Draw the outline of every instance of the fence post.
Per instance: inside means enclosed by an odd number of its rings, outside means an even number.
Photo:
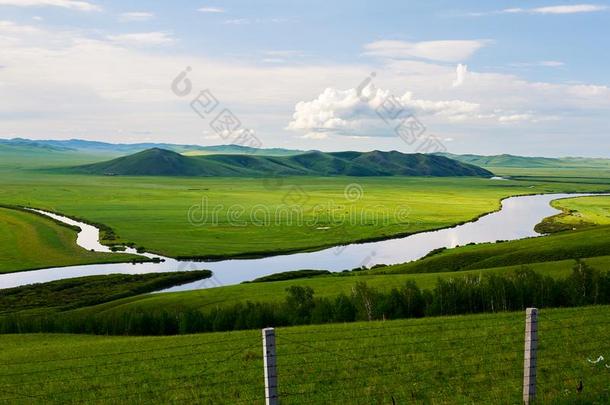
[[[267,328],[262,329],[263,347],[264,372],[265,384],[265,391],[266,405],[279,405],[278,390],[278,382],[276,366],[276,357],[275,334],[274,328]]]
[[[524,359],[523,399],[524,404],[529,405],[534,401],[536,393],[536,373],[537,351],[537,331],[538,327],[537,316],[538,310],[535,308],[526,308],[525,338]]]

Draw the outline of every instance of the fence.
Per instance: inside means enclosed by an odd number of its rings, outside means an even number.
[[[603,403],[609,399],[610,361],[606,363],[610,342],[608,307],[587,307],[561,310],[528,310],[526,314],[510,313],[272,329],[253,331],[155,338],[134,338],[61,335],[43,336],[25,335],[0,336],[0,403],[184,403],[309,404],[508,403],[591,400]],[[30,342],[46,343],[32,351]],[[11,357],[2,356],[2,351],[11,351]]]

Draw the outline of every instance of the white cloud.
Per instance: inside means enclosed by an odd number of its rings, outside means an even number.
[[[472,16],[481,16],[497,14],[526,14],[559,15],[585,13],[598,12],[610,9],[607,5],[583,4],[574,4],[572,5],[557,5],[533,8],[507,8],[505,9],[487,12],[480,12],[468,13]]]
[[[4,5],[22,7],[37,7],[50,6],[70,9],[82,11],[102,11],[101,7],[90,2],[74,0],[0,0],[0,6]]]
[[[189,104],[199,89],[210,88],[222,107],[231,109],[245,126],[254,129],[266,146],[339,149],[354,148],[400,148],[400,141],[383,135],[389,135],[392,130],[374,111],[379,102],[371,104],[359,100],[355,89],[370,72],[376,71],[374,96],[396,94],[401,103],[413,111],[429,130],[443,138],[455,138],[453,145],[462,151],[478,152],[501,145],[511,152],[519,152],[518,140],[523,142],[522,150],[535,141],[541,144],[552,135],[557,142],[575,146],[575,153],[582,153],[593,141],[603,145],[607,138],[607,118],[610,113],[610,90],[607,86],[588,84],[561,84],[527,81],[513,75],[475,71],[470,65],[463,85],[452,87],[457,75],[456,64],[434,63],[417,60],[385,60],[376,65],[334,64],[263,65],[255,62],[216,59],[174,52],[167,54],[143,47],[124,47],[121,43],[105,39],[91,39],[88,31],[60,30],[3,22],[0,26],[0,46],[2,53],[0,76],[1,95],[11,103],[0,103],[0,135],[13,133],[34,137],[81,137],[114,141],[128,141],[115,132],[120,128],[127,128],[135,134],[153,129],[150,139],[183,143],[205,143],[214,141],[205,138],[209,125],[192,111]],[[188,78],[193,82],[193,93],[180,99],[170,91],[170,83],[187,65],[193,68]],[[287,138],[285,129],[288,124],[297,131],[295,136]],[[574,136],[587,137],[591,142],[573,142]],[[315,146],[313,138],[325,138],[325,142]],[[350,136],[359,136],[358,144],[351,143]],[[344,134],[339,140],[331,135],[336,132]],[[331,88],[331,93],[320,98],[326,88]],[[133,142],[143,137],[133,134]],[[295,109],[300,100],[303,106]]]
[[[154,18],[154,13],[148,12],[126,12],[119,15],[119,20],[122,22],[129,22],[146,21]]]
[[[145,33],[136,33],[115,35],[111,35],[107,37],[111,41],[125,45],[144,46],[166,45],[174,42],[174,38],[170,34],[163,32],[147,32]]]
[[[516,122],[532,120],[533,116],[530,114],[514,114],[510,115],[502,115],[498,117],[499,122],[504,123],[512,122]]]
[[[543,61],[539,62],[540,66],[551,67],[560,67],[565,66],[565,63],[560,61]]]
[[[302,136],[303,139],[320,140],[326,139],[328,138],[328,134],[323,132],[310,132],[303,135]]]
[[[436,101],[414,98],[412,92],[406,92],[401,96],[394,97],[389,90],[378,89],[374,85],[370,84],[360,91],[356,88],[345,90],[339,90],[332,88],[325,89],[318,97],[311,101],[303,101],[296,104],[292,120],[288,125],[288,129],[302,131],[309,134],[330,132],[341,135],[378,136],[390,136],[394,134],[393,129],[405,114],[442,116],[448,118],[470,116],[479,112],[479,105],[460,100],[446,100]]]
[[[196,10],[203,13],[223,13],[226,11],[222,8],[216,7],[202,7]]]
[[[11,21],[0,20],[0,34],[15,34],[19,35],[28,34],[38,34],[42,32],[41,30],[35,27],[26,25],[21,25]]]
[[[434,41],[412,42],[392,40],[383,40],[370,43],[365,45],[365,54],[375,56],[398,59],[403,58],[418,58],[446,62],[459,62],[467,59],[480,49],[491,42],[488,40],[444,40]]]
[[[468,73],[468,69],[467,65],[459,64],[458,64],[456,68],[456,79],[452,82],[452,87],[457,87],[461,86],[464,82]]]
[[[583,4],[578,4],[574,5],[562,5],[550,6],[527,9],[518,8],[508,9],[503,10],[503,12],[510,13],[522,13],[545,14],[564,14],[585,13],[603,11],[608,9],[608,7],[603,5]]]

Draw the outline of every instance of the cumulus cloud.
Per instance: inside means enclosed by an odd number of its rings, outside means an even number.
[[[458,64],[456,68],[456,79],[453,81],[452,85],[453,87],[457,87],[461,86],[464,82],[468,73],[468,69],[467,65],[459,64]]]
[[[75,0],[0,0],[0,5],[14,6],[19,7],[37,7],[50,6],[83,11],[101,11],[101,7],[90,2]]]
[[[166,45],[174,42],[174,38],[170,34],[163,32],[146,32],[144,33],[136,33],[115,35],[111,35],[107,37],[111,41],[125,45],[142,46]]]
[[[444,40],[434,41],[412,42],[392,40],[383,40],[370,43],[365,45],[365,54],[373,56],[396,59],[407,58],[418,58],[444,62],[459,62],[467,59],[472,56],[475,52],[489,44],[490,40]]]
[[[330,133],[355,136],[392,136],[394,126],[407,115],[433,115],[449,118],[466,116],[479,113],[479,104],[458,100],[446,100],[436,101],[415,98],[411,92],[406,92],[400,96],[393,96],[389,90],[380,89],[371,84],[360,90],[356,88],[345,90],[330,88],[325,89],[318,97],[310,101],[303,101],[296,104],[292,120],[288,125],[288,129],[306,132],[308,137],[313,137],[313,134]]]
[[[305,61],[296,65],[266,65],[254,62],[214,59],[198,55],[173,53],[167,54],[143,46],[133,47],[105,38],[90,38],[91,31],[65,30],[28,26],[5,20],[0,25],[0,46],[2,50],[0,85],[3,97],[12,102],[0,104],[0,134],[16,134],[35,137],[84,137],[126,142],[125,135],[117,135],[116,128],[128,128],[133,131],[153,131],[152,138],[183,143],[212,142],[203,136],[210,126],[190,109],[189,103],[198,91],[209,87],[223,107],[230,108],[245,126],[257,131],[265,145],[286,145],[294,141],[302,148],[311,148],[313,140],[339,133],[343,135],[338,142],[331,138],[323,145],[329,149],[354,147],[349,136],[358,136],[358,147],[396,147],[393,139],[378,137],[391,134],[392,128],[377,115],[376,110],[385,95],[396,94],[399,101],[419,118],[430,131],[444,138],[454,138],[463,150],[494,142],[498,137],[527,135],[527,141],[547,139],[550,133],[564,140],[569,136],[587,136],[601,145],[606,140],[610,107],[610,88],[602,85],[531,82],[513,75],[475,71],[470,65],[463,85],[451,87],[457,76],[456,64],[437,63],[405,59],[388,59],[374,66],[359,64],[312,64]],[[187,65],[192,67],[189,77],[193,84],[193,94],[179,99],[170,90],[170,83]],[[373,87],[363,89],[359,99],[357,85],[373,70],[377,72]],[[286,140],[286,125],[294,130],[292,139]],[[280,51],[269,56],[289,56],[292,52]],[[331,89],[327,95],[320,97],[326,87]],[[365,136],[377,137],[367,143]],[[298,135],[309,140],[295,140]]]
[[[145,21],[150,20],[154,18],[154,13],[148,12],[126,12],[119,15],[119,20],[122,22],[132,22]]]

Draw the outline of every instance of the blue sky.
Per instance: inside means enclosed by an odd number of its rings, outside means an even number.
[[[610,81],[608,76],[610,40],[610,3],[599,2],[505,1],[332,1],[186,1],[0,0],[0,137],[57,138],[82,138],[118,142],[161,141],[177,143],[224,144],[246,133],[257,138],[264,147],[414,151],[418,146],[398,137],[394,129],[401,119],[384,122],[377,114],[386,100],[397,100],[403,109],[426,126],[425,136],[435,136],[450,152],[493,154],[608,156]],[[191,109],[190,102],[205,88],[218,102],[218,112],[227,107],[242,124],[232,132],[218,132],[210,125],[217,113],[202,117]],[[192,92],[184,96],[173,94],[170,83],[188,66]],[[371,72],[376,72],[362,99],[356,89]]]

